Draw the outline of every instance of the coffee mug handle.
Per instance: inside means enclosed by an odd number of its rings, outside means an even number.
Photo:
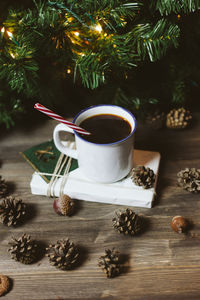
[[[64,131],[69,132],[73,134],[74,134],[74,131],[70,128],[67,126],[63,124],[58,124],[55,128],[53,134],[53,138],[55,145],[58,150],[66,155],[67,155],[75,159],[77,159],[77,150],[69,148],[69,147],[63,145],[63,144],[60,139],[59,134],[59,132]]]

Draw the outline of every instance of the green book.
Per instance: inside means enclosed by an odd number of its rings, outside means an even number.
[[[51,141],[48,141],[32,147],[20,153],[25,159],[33,168],[36,171],[40,173],[45,173],[41,175],[42,177],[48,184],[49,180],[50,182],[51,176],[44,174],[46,173],[49,174],[53,174],[58,160],[61,154],[61,153],[55,146],[53,140],[49,140]],[[78,168],[78,164],[76,159],[72,159],[72,160],[69,172]],[[62,168],[61,174],[59,175],[63,175],[65,168]]]

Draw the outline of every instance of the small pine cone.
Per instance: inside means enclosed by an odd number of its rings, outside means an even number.
[[[0,222],[8,226],[15,226],[22,218],[25,214],[26,210],[26,206],[25,203],[23,203],[21,199],[15,199],[15,198],[11,196],[5,198],[0,205]]]
[[[146,118],[146,122],[151,128],[156,130],[161,129],[164,125],[165,117],[165,113],[163,112],[156,111],[152,113],[149,113]]]
[[[79,253],[78,248],[74,245],[75,244],[68,239],[66,240],[57,241],[56,244],[50,244],[46,249],[48,252],[47,257],[48,255],[50,264],[62,270],[69,270],[73,268],[77,262],[77,261],[79,257]]]
[[[30,236],[26,234],[23,234],[20,238],[16,239],[14,238],[13,237],[12,242],[8,243],[12,246],[7,250],[10,252],[11,256],[11,258],[24,264],[30,264],[36,261],[38,256],[38,245],[35,241],[31,240]]]
[[[151,188],[153,185],[155,181],[155,175],[153,170],[149,168],[147,168],[143,166],[137,166],[137,167],[132,169],[131,173],[131,177],[133,181],[136,185],[141,186],[145,189]]]
[[[117,276],[120,272],[119,254],[114,248],[111,250],[109,249],[105,250],[105,255],[100,257],[99,259],[98,266],[102,268],[102,269],[105,273],[108,278],[111,278]]]
[[[1,175],[0,178],[0,198],[2,198],[6,196],[8,192],[8,187],[4,179],[3,180]]]
[[[167,115],[166,121],[166,125],[168,128],[175,129],[181,129],[185,128],[190,124],[192,117],[191,112],[187,110],[182,107],[183,108],[176,109],[172,109]]]
[[[113,225],[113,227],[120,233],[122,233],[126,235],[132,235],[132,236],[138,233],[142,230],[142,221],[141,217],[140,217],[130,209],[128,207],[126,210],[119,213],[116,213],[116,217],[112,219]]]
[[[192,168],[187,168],[177,173],[178,181],[179,186],[180,186],[184,189],[188,191],[193,193],[197,193],[200,192],[200,169]]]

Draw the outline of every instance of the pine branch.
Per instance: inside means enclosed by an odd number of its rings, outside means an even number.
[[[86,56],[83,56],[78,59],[76,63],[74,75],[74,81],[76,78],[77,73],[77,69],[78,69],[84,85],[89,88],[94,89],[98,87],[101,83],[104,83],[105,79],[104,74],[104,70],[105,70],[107,65],[105,64],[101,66],[98,62],[98,58],[96,54],[91,53]]]
[[[172,87],[172,103],[178,104],[179,103],[184,103],[186,99],[186,86],[184,81],[180,79],[178,79],[174,81]]]
[[[129,2],[125,3],[119,0],[107,1],[109,0],[79,2],[75,5],[68,0],[64,1],[49,1],[47,6],[44,2],[35,3],[35,9],[16,13],[10,12],[10,17],[5,25],[12,27],[17,38],[21,41],[30,41],[31,48],[36,47],[36,52],[56,59],[60,58],[63,62],[69,63],[70,60],[74,61],[75,75],[75,79],[78,71],[84,85],[93,89],[97,87],[104,82],[107,75],[105,70],[120,68],[129,69],[136,66],[148,56],[153,61],[160,59],[166,52],[170,46],[177,46],[177,41],[179,33],[179,28],[163,19],[159,20],[155,25],[148,23],[142,25],[138,24],[138,10],[143,6],[142,2]],[[12,88],[18,87],[19,91],[23,88],[23,85],[10,83]],[[17,77],[22,77],[24,70],[18,70]],[[126,26],[128,22],[133,22],[132,27]],[[89,12],[86,8],[90,5]],[[44,49],[44,43],[48,49]],[[121,29],[126,32],[122,34]],[[27,83],[26,77],[23,81]],[[98,24],[99,29],[95,29]]]
[[[155,1],[153,0],[152,3],[152,7],[159,11],[162,16],[164,15],[168,15],[172,13],[180,14],[183,13],[189,13],[194,12],[200,9],[200,0],[176,0],[178,1],[170,0],[159,0]]]
[[[23,91],[27,96],[31,96],[35,95],[37,83],[38,76],[37,72],[38,70],[38,66],[36,62],[33,58],[33,51],[29,49],[25,44],[19,47],[14,47],[12,46],[4,48],[4,52],[0,53],[0,79],[5,79],[10,86],[12,90],[16,90],[19,93]]]
[[[24,95],[30,97],[41,95],[41,97],[50,99],[49,94],[53,95],[53,91],[58,87],[65,85],[66,77],[77,82],[81,81],[86,88],[94,89],[114,78],[120,81],[128,72],[135,81],[137,75],[136,71],[151,62],[157,61],[164,56],[171,47],[178,47],[180,32],[180,26],[183,31],[183,22],[184,16],[181,16],[181,23],[174,19],[174,14],[187,14],[198,11],[200,6],[200,0],[171,0],[145,1],[139,0],[135,1],[113,0],[82,0],[76,1],[72,0],[42,1],[35,0],[33,5],[25,9],[15,9],[9,10],[9,14],[0,29],[4,26],[5,32],[0,44],[0,78],[5,82],[10,94],[14,91],[14,95],[9,99],[18,99],[17,95]],[[124,105],[130,105],[135,109],[140,110],[152,101],[145,93],[129,95],[125,93],[120,93],[121,100]],[[175,77],[173,86],[171,79],[170,93],[171,99],[177,101],[183,99],[185,91],[185,76]],[[188,45],[191,38],[191,30],[188,29]],[[7,115],[7,109],[3,105],[2,109]],[[13,38],[9,38],[8,31],[12,33]],[[0,103],[5,104],[3,98],[0,98]],[[0,116],[0,120],[3,119],[9,123],[5,118]],[[152,99],[155,93],[151,93]]]
[[[119,88],[117,88],[113,99],[113,103],[117,105],[122,106],[132,111],[134,111],[135,116],[142,118],[146,117],[145,116],[145,112],[146,114],[150,108],[158,104],[158,99],[149,97],[148,98],[144,97],[139,97],[131,95],[127,95],[123,89]]]
[[[5,124],[7,129],[14,125],[15,123],[16,116],[23,113],[22,103],[19,97],[15,97],[15,96],[11,91],[11,94],[8,88],[3,88],[5,89],[0,89],[0,124]],[[0,82],[2,87],[2,85],[5,87],[5,82]]]
[[[137,50],[139,55],[144,59],[148,55],[151,62],[158,60],[165,55],[168,49],[172,46],[176,48],[178,45],[178,39],[180,34],[180,30],[178,26],[173,24],[169,22],[165,19],[161,19],[153,26],[149,24],[139,25],[137,27],[133,32],[137,39]]]

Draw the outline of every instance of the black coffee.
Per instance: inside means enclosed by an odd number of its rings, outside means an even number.
[[[121,140],[127,137],[131,132],[131,126],[128,121],[118,116],[110,114],[99,114],[88,118],[83,121],[78,125],[87,131],[91,133],[91,135],[86,135],[78,134],[86,140],[95,143],[104,144],[113,143]]]

